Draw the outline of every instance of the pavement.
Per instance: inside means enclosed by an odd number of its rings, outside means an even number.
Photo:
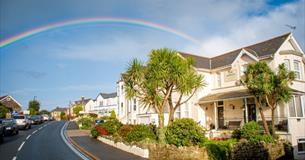
[[[32,129],[26,130],[20,130],[18,135],[14,136],[6,137],[4,139],[4,143],[0,144],[0,160],[38,160],[42,159],[47,160],[77,160],[81,158],[72,151],[64,142],[61,137],[60,132],[65,123],[64,121],[51,121],[53,122],[48,122],[38,125],[32,125]]]
[[[67,129],[66,133],[69,138],[77,144],[77,146],[81,148],[80,150],[84,150],[90,154],[93,158],[94,159],[118,160],[145,160],[145,158],[140,157],[136,155],[123,151],[114,147],[108,145],[90,137],[89,136],[90,132],[89,131],[79,130],[78,127],[75,122],[70,122],[67,127]]]

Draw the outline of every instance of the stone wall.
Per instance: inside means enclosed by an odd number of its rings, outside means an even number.
[[[201,148],[197,147],[199,146],[183,147],[178,147],[170,145],[165,145],[155,144],[149,146],[149,159],[152,160],[208,160],[208,154],[206,150],[207,149]]]

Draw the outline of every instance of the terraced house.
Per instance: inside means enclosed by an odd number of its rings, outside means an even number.
[[[296,158],[305,158],[305,118],[304,114],[305,106],[305,58],[304,53],[291,33],[288,33],[283,35],[255,44],[234,50],[215,57],[203,57],[192,54],[179,52],[180,56],[185,58],[192,57],[195,61],[194,67],[198,73],[204,75],[207,86],[198,91],[188,102],[184,104],[176,111],[175,116],[177,118],[187,117],[192,118],[209,130],[210,136],[218,136],[233,129],[237,128],[250,121],[255,121],[262,123],[261,118],[254,100],[245,87],[241,85],[240,80],[248,64],[253,62],[266,61],[273,70],[277,70],[278,65],[284,63],[288,69],[295,72],[296,78],[290,87],[293,91],[293,99],[288,103],[278,105],[275,115],[277,133],[282,138],[289,140],[294,147]],[[158,118],[153,109],[144,109],[136,99],[126,99],[124,91],[124,84],[122,80],[117,81],[118,105],[118,113],[120,120],[124,123],[145,123],[153,123],[157,124]],[[264,113],[268,122],[271,122],[271,112],[268,107],[264,107]],[[165,119],[165,123],[167,123],[168,116],[166,112]]]

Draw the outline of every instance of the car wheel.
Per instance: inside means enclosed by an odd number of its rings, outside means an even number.
[[[4,138],[4,134],[3,136],[4,133],[0,134],[0,143],[2,143]]]
[[[16,133],[17,136],[19,134],[19,130],[17,128]]]
[[[29,125],[29,129],[31,129],[31,125]]]

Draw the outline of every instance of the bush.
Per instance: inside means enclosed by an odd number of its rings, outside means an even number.
[[[145,125],[141,124],[139,125],[135,125],[131,131],[127,133],[126,139],[124,139],[128,142],[137,142],[142,141],[146,139],[156,140],[156,135],[152,129],[149,125]]]
[[[178,119],[173,122],[170,126],[169,125],[165,134],[166,138],[166,141],[170,144],[172,144],[178,146],[187,146],[196,145],[203,142],[205,139],[204,132],[203,128],[198,125],[193,119],[188,118],[184,118],[182,119]]]
[[[236,129],[234,130],[233,130],[231,138],[240,139],[241,137],[241,130],[240,129]]]
[[[210,141],[212,140],[204,141],[206,142],[200,144],[200,147],[205,147],[207,149],[209,157],[209,159],[214,160],[220,160],[218,159],[225,160],[230,159],[230,157],[231,151],[235,143],[236,145],[237,141],[236,139],[228,139],[230,140],[222,141]]]
[[[232,160],[240,160],[245,159],[245,156],[248,159],[267,160],[268,160],[269,154],[268,155],[268,151],[265,147],[262,142],[255,142],[241,141],[234,146],[232,150],[231,157]]]
[[[91,129],[91,135],[93,138],[97,138],[99,135],[99,133],[95,127]]]
[[[105,122],[105,123],[100,124],[101,127],[107,130],[110,135],[112,135],[118,131],[122,126],[122,123],[116,119],[112,120],[110,120]]]
[[[81,125],[80,129],[90,129],[92,125],[93,122],[91,118],[87,117],[84,117],[82,118],[77,122]]]
[[[240,137],[249,140],[251,142],[258,142],[263,141],[269,143],[274,141],[272,137],[273,136],[268,135],[264,135],[261,128],[257,122],[252,121],[250,122],[245,124],[240,131]]]
[[[123,125],[118,131],[119,136],[123,137],[121,138],[126,138],[128,133],[134,128],[134,125],[126,124],[128,125]]]
[[[103,135],[101,136],[105,135],[108,135],[109,134],[107,130],[99,126],[95,126],[96,131],[97,129],[98,135]]]

